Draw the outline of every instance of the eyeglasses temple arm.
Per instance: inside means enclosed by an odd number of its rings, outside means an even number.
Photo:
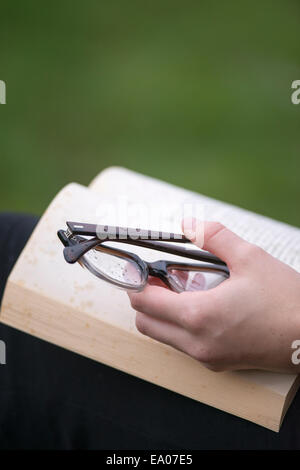
[[[195,260],[208,262],[220,265],[226,265],[226,263],[211,253],[203,250],[191,250],[180,246],[176,246],[162,242],[151,240],[143,240],[139,239],[137,240],[120,238],[116,241],[123,243],[139,246],[150,249],[154,249],[158,251],[165,252],[179,256]],[[76,263],[82,255],[102,242],[99,238],[95,238],[72,245],[66,246],[66,240],[62,240],[63,235],[60,235],[60,232],[65,233],[59,230],[58,235],[65,246],[64,253],[65,260],[69,263]],[[108,239],[103,241],[113,241]],[[187,238],[185,242],[190,242]]]
[[[186,238],[183,234],[178,234],[167,232],[157,231],[135,228],[121,227],[117,226],[101,225],[73,222],[68,221],[66,224],[73,235],[77,235],[98,237],[100,242],[107,241],[115,241],[113,240],[122,241],[128,239],[131,241],[140,240],[167,241],[173,241],[177,243],[190,243],[190,240]]]
[[[127,240],[123,239],[117,241],[120,242],[129,244],[139,246],[150,249],[154,249],[158,251],[165,252],[175,255],[195,260],[208,262],[219,265],[227,266],[225,262],[211,253],[203,250],[199,250],[189,249],[184,247],[178,246],[176,247],[173,245],[165,243],[161,243],[153,240],[133,240],[129,239]]]

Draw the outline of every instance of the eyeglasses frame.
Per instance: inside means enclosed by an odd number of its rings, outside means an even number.
[[[126,290],[140,291],[144,288],[150,275],[160,279],[170,288],[176,291],[176,287],[170,281],[168,269],[186,270],[190,270],[216,273],[221,274],[225,277],[229,277],[230,273],[226,263],[214,255],[206,251],[202,250],[188,249],[182,246],[175,246],[166,242],[183,244],[192,243],[184,235],[165,232],[153,232],[149,230],[136,229],[132,229],[124,227],[104,226],[74,222],[66,222],[68,230],[60,230],[56,233],[64,246],[63,254],[66,261],[71,264],[78,262],[96,276],[115,285],[124,289],[124,284],[106,275],[102,275],[82,256],[92,249],[121,258],[125,258],[136,263],[139,267],[141,271],[142,283],[139,289],[134,286],[126,286]],[[114,241],[155,250],[203,262],[200,264],[184,263],[162,260],[151,262],[147,262],[134,253],[116,248],[103,245],[104,242],[112,242]],[[84,236],[93,237],[90,239],[83,238]],[[125,234],[135,234],[134,237]],[[148,238],[155,236],[155,240]]]

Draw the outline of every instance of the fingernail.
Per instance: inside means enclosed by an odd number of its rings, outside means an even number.
[[[183,229],[185,236],[191,240],[194,240],[196,237],[196,220],[193,218],[185,218],[183,222]]]

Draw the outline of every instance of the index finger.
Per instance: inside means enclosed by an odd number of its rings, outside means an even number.
[[[139,293],[128,293],[132,307],[137,311],[147,314],[156,318],[174,323],[185,328],[189,323],[189,319],[195,310],[195,302],[197,306],[197,314],[201,316],[201,311],[209,312],[213,309],[215,304],[209,291],[197,292],[184,292],[179,294],[163,287],[147,285],[143,291]]]

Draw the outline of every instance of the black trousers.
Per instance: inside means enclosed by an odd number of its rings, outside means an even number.
[[[7,449],[143,449],[300,449],[300,393],[295,399],[289,410],[281,430],[278,434],[248,422],[123,373],[8,327],[0,325],[0,339],[6,342],[6,365],[0,365],[0,449]],[[7,277],[37,221],[37,217],[15,214],[0,214],[0,296],[1,300]]]

